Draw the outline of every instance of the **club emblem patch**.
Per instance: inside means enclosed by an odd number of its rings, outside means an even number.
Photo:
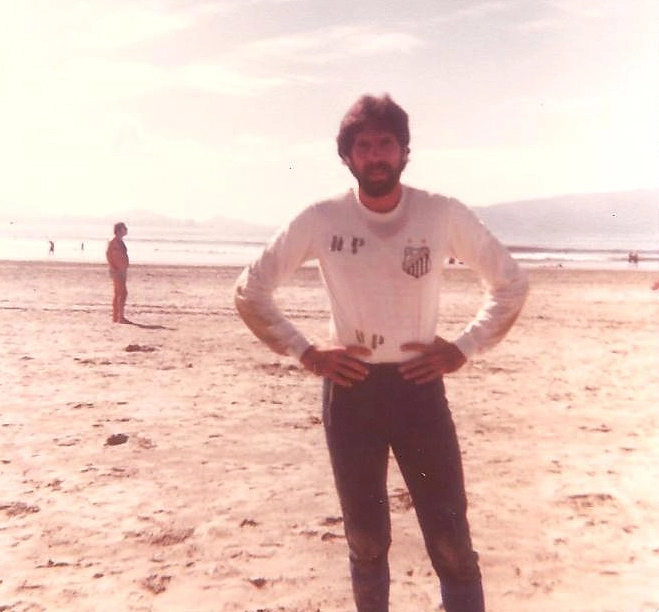
[[[418,278],[430,272],[431,268],[431,263],[430,250],[427,246],[417,247],[406,246],[404,252],[404,256],[402,264],[402,268],[404,272],[416,278]]]

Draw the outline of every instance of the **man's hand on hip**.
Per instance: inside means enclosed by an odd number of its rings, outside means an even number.
[[[420,384],[432,381],[442,376],[456,371],[465,364],[467,360],[465,356],[456,345],[445,340],[438,336],[432,343],[428,344],[417,342],[412,342],[401,345],[401,350],[417,352],[422,354],[400,365],[400,372],[404,379]]]
[[[351,387],[353,383],[366,379],[369,370],[358,357],[366,357],[371,354],[370,349],[357,345],[342,348],[319,348],[314,346],[308,347],[299,360],[306,369],[319,376],[323,376],[344,387]]]

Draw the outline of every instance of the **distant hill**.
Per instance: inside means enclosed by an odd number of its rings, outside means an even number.
[[[593,248],[609,248],[659,251],[659,189],[600,193],[562,195],[554,197],[501,203],[473,208],[481,220],[508,246],[529,246]],[[191,232],[209,230],[223,237],[231,237],[237,240],[266,242],[277,228],[271,225],[263,225],[223,216],[216,216],[205,221],[172,218],[165,215],[143,210],[122,211],[116,216],[60,216],[14,212],[8,213],[0,210],[0,223],[37,222],[41,225],[57,224],[78,225],[103,225],[103,237],[118,219],[124,220],[133,228],[160,228],[175,232],[179,229]]]
[[[507,244],[522,245],[542,243],[557,244],[574,242],[588,236],[609,237],[614,241],[629,240],[632,248],[638,236],[645,242],[654,238],[659,240],[659,190],[632,190],[620,192],[561,195],[555,197],[508,202],[473,208],[477,214],[491,230]],[[276,228],[272,226],[256,224],[220,216],[207,220],[204,225],[221,228],[224,235],[247,236],[262,236],[264,240],[270,237]]]
[[[481,207],[474,207],[474,211],[489,228],[506,243],[521,245],[543,242],[560,243],[562,239],[568,243],[591,236],[627,244],[624,248],[634,248],[634,241],[646,242],[659,238],[659,190],[636,190],[612,193],[576,194],[547,198],[503,203]]]

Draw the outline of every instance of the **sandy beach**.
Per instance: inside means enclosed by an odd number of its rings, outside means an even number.
[[[126,314],[135,325],[113,325],[110,310],[111,284],[105,266],[51,262],[0,262],[0,549],[0,611],[151,612],[349,612],[353,609],[340,511],[334,490],[320,417],[320,382],[291,359],[274,355],[249,334],[233,310],[231,290],[237,268],[132,266]],[[520,320],[503,343],[447,378],[448,394],[463,451],[474,543],[480,555],[489,612],[655,612],[659,605],[659,294],[648,289],[656,274],[637,270],[604,271],[539,268],[530,270],[531,293]],[[391,612],[439,611],[439,590],[421,542],[421,536],[400,475],[392,461],[389,484],[393,526]],[[314,269],[304,269],[279,294],[287,312],[310,337],[321,342],[325,335],[328,305]],[[480,305],[480,289],[470,271],[457,267],[448,269],[441,334],[450,339]]]

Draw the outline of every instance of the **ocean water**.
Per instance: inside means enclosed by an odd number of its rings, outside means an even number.
[[[131,224],[125,240],[132,264],[157,265],[197,265],[220,266],[229,265],[242,266],[249,262],[261,251],[271,232],[267,230],[254,234],[225,235],[220,227],[190,226],[175,227],[165,226],[140,226]],[[75,224],[65,223],[54,225],[13,223],[0,226],[0,260],[83,262],[101,264],[106,263],[105,252],[108,241],[112,236],[112,227],[96,224]],[[49,242],[54,242],[54,253],[49,252]]]
[[[130,224],[128,235],[125,239],[132,265],[164,265],[243,266],[257,256],[274,230],[270,228],[258,228],[254,232],[228,235],[221,227],[196,225],[166,226],[143,226]],[[526,266],[553,266],[614,269],[631,267],[627,257],[630,251],[636,251],[639,256],[638,268],[659,270],[659,231],[649,230],[633,236],[548,234],[531,237],[508,235],[505,242],[516,259]],[[0,260],[81,262],[99,264],[105,264],[105,249],[110,236],[107,225],[71,223],[47,224],[21,222],[0,224]],[[52,239],[55,253],[49,254],[49,243]]]

